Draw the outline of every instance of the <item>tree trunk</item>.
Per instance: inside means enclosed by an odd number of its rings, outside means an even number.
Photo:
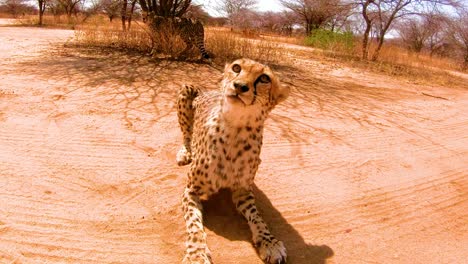
[[[366,24],[366,28],[363,36],[362,47],[362,59],[366,60],[368,59],[369,45],[369,36],[371,29],[371,24],[369,23],[370,24]]]
[[[376,61],[380,53],[384,40],[384,36],[382,36],[386,33],[384,33],[379,37],[378,41],[378,45],[372,56],[372,61]]]
[[[312,26],[313,26],[311,21],[310,20],[306,20],[306,36],[309,36],[312,30]]]
[[[366,28],[363,36],[362,47],[362,59],[366,60],[368,59],[369,47],[369,36],[372,26],[372,21],[368,16],[367,12],[367,8],[370,4],[373,1],[365,1],[367,2],[363,4],[362,15],[364,19],[366,24]]]
[[[468,46],[467,49],[465,51],[464,57],[463,70],[464,70],[468,69]]]
[[[429,53],[430,57],[431,58],[432,58],[435,51],[435,45],[432,37],[431,36],[429,44],[430,54]]]
[[[122,3],[121,14],[122,30],[125,31],[126,31],[126,24],[127,14],[127,10],[128,0],[123,0]]]
[[[411,1],[407,1],[403,3],[400,1],[393,11],[384,25],[379,35],[379,40],[377,48],[372,57],[372,61],[376,61],[378,57],[383,44],[386,32],[387,32],[394,20],[399,11],[401,11],[403,8],[411,3]]]
[[[45,9],[45,0],[38,0],[39,8],[39,20],[38,25],[41,26],[43,25],[43,16]]]
[[[137,0],[132,0],[131,5],[130,14],[129,12],[128,18],[128,22],[127,29],[130,30],[132,19],[136,3]]]
[[[71,11],[67,11],[67,18],[68,24],[72,24],[72,11],[70,10]]]

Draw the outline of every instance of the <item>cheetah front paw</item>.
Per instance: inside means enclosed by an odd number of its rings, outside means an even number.
[[[191,157],[191,153],[184,147],[182,147],[178,152],[176,157],[177,165],[180,166],[188,165],[192,160]]]
[[[268,239],[266,238],[260,238],[260,240],[256,242],[256,247],[261,258],[265,263],[274,264],[281,264],[286,263],[287,256],[286,252],[286,248],[285,248],[283,243],[275,238]]]
[[[184,264],[212,264],[211,255],[209,252],[210,251],[200,252],[202,251],[198,251],[194,252],[186,253],[182,262]]]

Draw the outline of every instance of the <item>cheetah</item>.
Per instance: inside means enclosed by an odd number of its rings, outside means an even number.
[[[179,166],[190,164],[187,183],[182,199],[182,206],[188,235],[183,263],[212,263],[210,252],[207,246],[206,235],[203,225],[201,200],[205,200],[223,188],[230,189],[237,211],[245,217],[251,230],[253,242],[262,260],[267,263],[286,263],[286,249],[282,243],[273,236],[257,210],[252,189],[254,178],[260,163],[260,153],[262,144],[264,123],[270,111],[289,96],[289,87],[283,86],[269,67],[249,59],[239,59],[225,66],[220,90],[203,93],[200,89],[185,84],[180,91],[177,99],[178,119],[183,135],[183,146],[177,154],[176,160]]]
[[[163,29],[172,31],[172,33],[178,34],[184,42],[186,44],[186,48],[181,52],[181,56],[185,57],[191,49],[195,46],[197,47],[201,55],[201,58],[211,62],[211,57],[205,48],[204,36],[205,36],[203,24],[198,20],[189,18],[179,17],[168,18],[151,14],[146,13],[144,16],[144,20],[148,23],[150,28],[155,32],[164,32]]]

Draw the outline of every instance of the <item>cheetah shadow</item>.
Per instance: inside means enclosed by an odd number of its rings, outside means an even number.
[[[254,184],[253,190],[256,200],[257,207],[273,234],[280,240],[284,242],[288,252],[288,263],[299,264],[322,264],[326,263],[327,259],[334,255],[333,249],[326,245],[315,245],[307,244],[297,230],[295,230],[272,204],[266,195]],[[251,242],[251,233],[248,225],[244,218],[237,212],[234,205],[231,200],[231,194],[229,190],[222,190],[207,201],[203,201],[204,220],[204,224],[206,228],[221,236],[233,241],[241,240]]]

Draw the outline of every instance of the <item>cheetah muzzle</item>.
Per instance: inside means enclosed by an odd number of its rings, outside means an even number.
[[[202,206],[200,201],[224,188],[229,188],[232,192],[232,199],[237,209],[247,220],[252,233],[253,244],[256,248],[260,257],[267,263],[285,263],[287,254],[283,243],[273,236],[257,210],[252,189],[254,178],[260,163],[260,153],[262,144],[264,123],[270,111],[279,103],[289,96],[289,88],[282,85],[269,67],[248,59],[240,59],[226,65],[220,90],[202,93],[200,89],[185,84],[178,94],[178,119],[183,135],[183,145],[177,156],[178,165],[190,165],[186,187],[183,194],[182,205],[188,235],[183,263],[212,263],[210,252],[207,246],[202,217]]]

